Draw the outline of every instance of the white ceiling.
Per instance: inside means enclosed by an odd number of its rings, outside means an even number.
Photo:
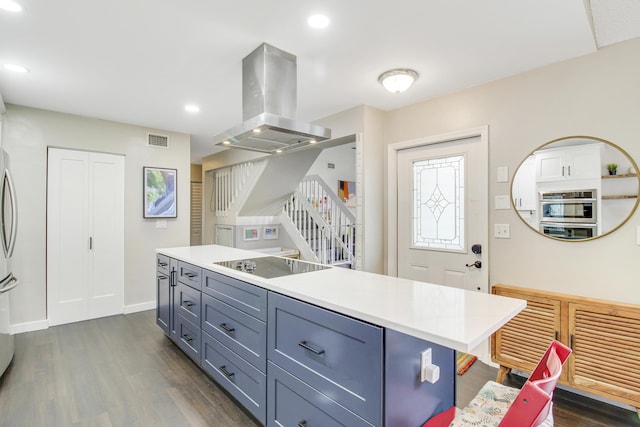
[[[192,134],[192,160],[198,164],[201,158],[218,150],[211,145],[212,136],[242,122],[241,59],[264,41],[298,56],[298,120],[309,122],[364,103],[386,111],[591,52],[598,48],[591,25],[591,3],[595,30],[602,46],[640,35],[638,0],[483,0],[317,0],[311,1],[289,0],[110,0],[16,0],[25,9],[18,14],[0,10],[0,63],[20,63],[31,71],[21,75],[0,69],[0,92],[5,102]],[[403,94],[389,94],[377,83],[378,74],[398,66],[416,69],[421,76],[411,89]],[[320,12],[331,17],[329,28],[315,31],[306,25],[307,16]],[[183,110],[186,103],[199,104],[201,112],[194,115]]]

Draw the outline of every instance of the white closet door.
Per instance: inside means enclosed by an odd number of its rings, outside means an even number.
[[[89,319],[122,313],[123,307],[124,261],[124,156],[92,153],[89,155],[90,211],[89,224],[91,243],[91,249],[89,253],[89,273],[90,279],[88,301]]]
[[[123,308],[124,264],[124,160],[122,156],[59,149],[48,149],[47,245],[47,295],[49,324],[56,325],[121,313]]]

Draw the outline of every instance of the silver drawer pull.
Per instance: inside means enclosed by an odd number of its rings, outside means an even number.
[[[163,262],[158,261],[158,265],[162,267],[166,267],[168,264],[169,263]]]
[[[181,337],[187,342],[190,342],[194,339],[187,334],[185,334]]]
[[[307,350],[308,350],[318,355],[324,354],[326,350],[322,349],[318,350],[308,345],[306,341],[302,341],[297,344],[300,346]]]
[[[184,301],[183,304],[184,307],[189,308],[193,306],[194,304],[193,302],[189,301]]]
[[[235,328],[229,326],[225,323],[221,323],[219,326],[223,329],[225,330],[225,332],[229,333],[229,334],[234,332],[235,330]]]
[[[183,274],[185,276],[191,279],[196,277],[199,276],[195,273],[187,272]]]
[[[227,378],[230,378],[234,376],[235,374],[236,373],[230,372],[226,369],[226,365],[221,365],[219,369]]]
[[[302,421],[298,422],[298,427],[307,427],[307,423],[306,420],[300,420]]]

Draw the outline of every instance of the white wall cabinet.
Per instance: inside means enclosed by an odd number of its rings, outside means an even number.
[[[566,147],[555,149],[542,150],[536,153],[536,182],[544,182],[587,179],[599,179],[601,174],[600,155],[600,146],[596,144],[592,145],[583,145],[579,147]]]
[[[530,156],[519,167],[513,179],[512,191],[513,203],[516,210],[536,210],[538,198],[537,196],[536,177],[536,161],[535,156]]]
[[[47,294],[48,318],[51,325],[68,323],[122,313],[123,309],[124,269],[124,157],[118,155],[48,148],[47,209]]]

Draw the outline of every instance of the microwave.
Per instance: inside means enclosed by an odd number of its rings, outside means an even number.
[[[597,192],[594,188],[587,190],[541,192],[539,200],[540,210],[540,222],[568,223],[597,224]]]
[[[567,223],[541,222],[539,228],[540,232],[547,236],[568,240],[579,240],[591,238],[597,236],[597,224],[593,223],[589,224]]]

